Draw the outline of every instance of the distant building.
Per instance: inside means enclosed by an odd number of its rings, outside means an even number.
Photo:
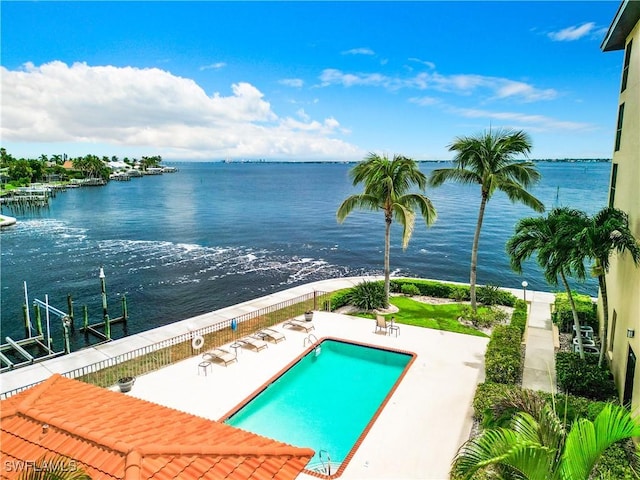
[[[620,209],[628,213],[631,231],[636,238],[640,238],[640,27],[640,0],[623,0],[601,46],[603,52],[624,50],[615,139],[610,182],[609,205]],[[606,277],[609,308],[609,340],[605,346],[620,398],[634,410],[640,408],[640,381],[636,367],[637,357],[640,353],[640,268],[636,268],[628,254],[612,256],[610,271]]]
[[[67,170],[73,170],[74,168],[73,161],[69,160],[65,160],[62,166],[62,167]]]

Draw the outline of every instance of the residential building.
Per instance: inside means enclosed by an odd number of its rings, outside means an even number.
[[[623,0],[601,45],[603,52],[624,51],[610,184],[609,205],[622,210],[628,214],[631,231],[636,238],[640,238],[640,12],[640,0]],[[620,399],[637,411],[640,406],[640,380],[636,367],[637,357],[640,353],[640,268],[637,268],[628,254],[612,256],[610,271],[606,277],[609,309],[609,339],[605,348],[618,390]]]

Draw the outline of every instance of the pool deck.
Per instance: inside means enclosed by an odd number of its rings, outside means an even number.
[[[316,329],[311,332],[318,338],[333,337],[374,345],[393,348],[417,353],[416,359],[351,460],[340,479],[378,478],[383,479],[447,479],[452,459],[461,443],[468,438],[472,422],[471,404],[477,383],[483,379],[484,353],[488,339],[402,325],[398,337],[374,333],[375,321],[325,312],[315,312],[313,323]],[[238,362],[225,366],[214,364],[205,373],[198,367],[201,357],[194,357],[152,373],[138,377],[130,395],[213,420],[219,420],[303,352],[306,333],[277,325],[276,329],[285,334],[287,339],[257,353],[244,349],[238,349]],[[298,478],[310,479],[315,477],[303,474]]]
[[[460,445],[468,439],[472,425],[472,401],[477,383],[484,381],[484,356],[488,338],[401,325],[399,337],[374,333],[375,321],[334,313],[316,312],[313,321],[315,328],[312,332],[318,339],[333,337],[415,353],[417,357],[355,453],[340,479],[447,480],[451,462]],[[284,333],[287,339],[258,353],[238,348],[238,361],[226,367],[214,363],[204,372],[199,366],[202,356],[196,356],[137,378],[130,395],[213,420],[219,420],[305,351],[304,340],[307,334],[280,325],[275,328]],[[353,286],[364,280],[378,280],[374,277],[352,277],[327,280],[306,284],[118,340],[102,345],[4,373],[0,377],[0,386],[2,392],[44,380],[54,373],[61,373],[209,324],[229,319],[248,312],[314,291],[332,291]],[[549,363],[553,361],[553,343],[545,338],[530,334],[527,349],[523,386],[540,388],[545,372],[547,386]],[[529,333],[533,334],[535,328],[548,330],[549,303],[553,302],[553,295],[543,292],[526,292],[531,307]],[[522,299],[522,290],[507,289]],[[299,478],[306,480],[318,477],[302,474]],[[527,372],[531,367],[534,375],[530,377]]]

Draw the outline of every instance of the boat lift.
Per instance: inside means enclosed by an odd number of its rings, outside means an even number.
[[[43,333],[32,335],[33,329],[27,308],[26,320],[27,338],[20,340],[15,340],[8,336],[5,339],[6,343],[0,345],[0,371],[3,371],[23,366],[55,357],[69,352],[68,329],[70,322],[67,314],[48,304],[48,295],[45,295],[45,303],[35,298],[34,303],[45,308],[47,324],[46,335],[46,341]],[[65,351],[56,352],[51,348],[50,325],[50,312],[62,318],[65,329]],[[45,351],[46,355],[35,357],[29,353],[24,347],[36,346]],[[10,359],[4,352],[11,351],[24,360],[17,362]],[[24,283],[25,299],[28,306],[28,296],[26,282]]]

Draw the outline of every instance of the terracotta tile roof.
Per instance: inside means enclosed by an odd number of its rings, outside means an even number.
[[[241,480],[284,479],[295,479],[313,455],[313,449],[295,447],[226,425],[108,390],[56,375],[42,383],[0,402],[0,452],[4,462],[0,467],[0,478],[15,478],[20,472],[8,472],[8,461],[35,461],[46,455],[63,455],[75,459],[93,479],[219,479]]]

